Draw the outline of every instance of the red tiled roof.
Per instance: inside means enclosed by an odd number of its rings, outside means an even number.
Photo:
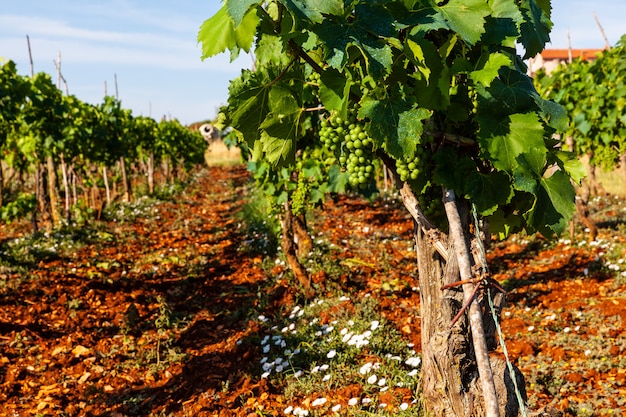
[[[548,60],[561,59],[565,60],[569,58],[569,49],[546,49],[540,54],[544,60]],[[601,53],[605,49],[571,49],[572,59],[576,59],[580,57],[584,60],[591,59],[595,59],[597,55]]]

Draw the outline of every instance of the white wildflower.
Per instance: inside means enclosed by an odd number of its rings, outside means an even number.
[[[323,397],[322,397],[313,401],[311,404],[314,407],[322,405],[326,403],[327,401],[327,399]]]

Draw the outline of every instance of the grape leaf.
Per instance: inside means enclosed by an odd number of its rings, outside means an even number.
[[[294,97],[294,93],[289,89],[278,86],[274,86],[269,93],[270,112],[261,124],[260,128],[262,129],[261,138],[266,159],[273,165],[281,165],[290,163],[294,161],[297,142],[301,134],[301,119],[303,110]]]
[[[480,69],[470,72],[469,77],[476,83],[480,83],[484,86],[489,86],[494,79],[499,75],[500,68],[511,65],[512,63],[510,59],[507,55],[497,52],[487,53],[488,57]]]
[[[349,174],[343,171],[339,165],[332,165],[329,170],[328,175],[328,186],[327,191],[331,193],[345,193],[349,182]]]
[[[378,146],[382,146],[394,158],[399,159],[404,156],[412,157],[423,132],[423,120],[429,118],[431,114],[427,109],[412,108],[410,104],[400,99],[375,100],[367,97],[362,101],[358,114],[359,118],[369,118],[368,132]]]
[[[495,168],[512,174],[520,164],[519,156],[523,154],[527,156],[526,163],[530,164],[533,171],[541,171],[543,167],[539,159],[531,155],[546,153],[547,151],[544,141],[544,129],[536,113],[527,113],[525,114],[515,114],[500,118],[489,115],[478,115],[476,119],[479,123],[479,129],[477,136],[481,149],[487,153],[490,160]]]
[[[449,93],[449,86],[451,77],[449,69],[445,65],[434,44],[428,40],[415,37],[407,39],[405,51],[412,64],[414,64],[417,71],[412,74],[412,78],[415,80],[416,86],[415,86],[417,102],[420,107],[436,110],[440,110],[445,108],[450,104]]]
[[[519,26],[523,21],[523,16],[517,4],[516,0],[489,0],[489,4],[492,10],[491,16],[486,17],[485,33],[481,38],[481,42],[485,44],[500,45],[509,48],[515,48],[517,40],[519,36]]]
[[[490,6],[483,0],[451,0],[439,8],[445,19],[449,27],[460,35],[468,44],[472,45],[476,43],[484,32],[485,21],[485,17],[491,14]]]
[[[259,5],[263,0],[228,0],[225,2],[228,11],[234,23],[234,27],[236,28],[240,25],[243,20],[245,16],[252,6]]]
[[[495,172],[488,174],[484,174],[478,171],[476,164],[472,159],[467,156],[459,155],[455,149],[448,147],[437,152],[434,157],[436,164],[433,173],[433,182],[444,187],[455,190],[457,194],[466,196],[477,207],[477,211],[482,215],[490,215],[501,205],[508,204],[513,196],[513,192],[508,175],[502,172]]]
[[[582,179],[587,176],[587,171],[585,167],[578,157],[574,153],[562,151],[556,152],[556,156],[559,160],[561,165],[565,171],[572,179],[574,181],[580,185]]]
[[[524,18],[524,22],[520,26],[521,35],[520,40],[525,49],[524,59],[532,58],[543,50],[546,43],[550,41],[549,33],[552,27],[552,23],[550,19],[550,1],[520,0],[520,8]]]
[[[267,112],[269,112],[268,99],[269,90],[266,84],[265,79],[261,74],[255,74],[251,76],[249,72],[244,72],[245,77],[241,77],[232,81],[229,90],[229,97],[228,106],[230,119],[233,127],[239,131],[250,148],[254,148],[256,142],[260,137],[260,126],[264,119]]]
[[[256,64],[259,66],[270,64],[278,66],[285,66],[290,62],[291,58],[283,52],[283,43],[281,37],[265,34],[263,34],[257,42],[254,52],[254,54],[257,60]]]
[[[354,21],[348,22],[344,19],[334,18],[328,18],[315,28],[315,32],[324,45],[325,58],[330,66],[341,71],[347,62],[348,58],[348,49],[355,46],[364,58],[368,73],[376,80],[380,79],[392,68],[393,60],[390,46],[380,39],[381,37],[393,34],[393,19],[389,12],[380,6],[370,5],[361,5],[355,9]]]
[[[255,10],[251,9],[246,13],[241,22],[236,28],[225,3],[215,15],[203,22],[199,30],[197,39],[202,45],[201,60],[214,56],[227,50],[231,50],[231,61],[237,56],[240,49],[249,52],[253,42],[259,20]]]
[[[534,206],[526,214],[528,224],[536,230],[548,236],[561,233],[565,228],[570,219],[575,208],[575,191],[571,186],[570,179],[566,173],[560,170],[554,172],[552,176],[540,180],[536,195],[536,200]]]
[[[543,118],[549,126],[560,132],[565,132],[568,128],[568,124],[569,122],[566,110],[560,105],[552,101],[543,99],[537,94],[533,94],[532,96],[540,111]]]
[[[324,19],[324,15],[334,15],[341,16],[344,11],[343,2],[340,0],[282,0],[282,2],[288,10],[298,18],[303,20],[307,20],[313,23],[321,23]]]
[[[537,93],[529,77],[517,70],[506,67],[501,67],[499,71],[499,75],[487,89],[478,89],[479,95],[480,108],[497,115],[506,115],[514,113],[520,113],[536,109],[536,104],[532,95]]]
[[[467,194],[466,188],[467,182],[467,178],[477,171],[476,163],[470,158],[466,156],[462,156],[457,153],[455,149],[448,147],[444,147],[434,154],[433,158],[435,162],[435,167],[433,171],[433,182],[446,188],[454,190],[459,195],[463,195]]]
[[[504,18],[509,19],[517,24],[521,24],[523,21],[523,16],[517,4],[517,0],[489,0],[488,2],[490,7],[492,11],[492,17],[497,18]]]
[[[484,174],[479,172],[475,172],[467,178],[466,193],[471,201],[475,204],[477,210],[480,215],[485,216],[493,214],[499,206],[509,203],[514,194],[510,182],[509,176],[502,172],[495,172],[488,174]]]
[[[497,209],[492,215],[488,216],[489,231],[492,233],[497,234],[499,239],[503,240],[513,233],[522,229],[522,219],[520,215],[516,214],[507,214],[501,209]]]
[[[440,29],[448,29],[449,27],[446,22],[445,17],[440,10],[421,4],[419,10],[413,11],[410,14],[405,12],[398,16],[396,16],[398,26],[402,28],[407,27],[412,27],[409,33],[411,37],[422,37],[427,33],[431,31],[436,31]]]
[[[352,82],[338,71],[330,67],[321,74],[321,82],[319,90],[320,98],[327,111],[337,111],[343,119],[346,116],[349,98],[349,94]]]

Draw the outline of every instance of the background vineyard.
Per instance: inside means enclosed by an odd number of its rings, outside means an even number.
[[[603,304],[623,299],[623,275],[608,278],[609,266],[582,259],[558,278],[541,268],[541,277],[529,279],[504,267],[510,256],[540,255],[533,247],[565,229],[574,208],[574,186],[585,176],[577,158],[584,154],[592,166],[616,167],[624,150],[623,41],[588,67],[573,65],[549,78],[540,75],[533,86],[512,46],[511,33],[517,34],[529,54],[542,50],[549,28],[546,20],[529,18],[528,10],[548,20],[549,7],[519,3],[504,10],[475,0],[470,18],[485,25],[463,26],[466,16],[455,1],[431,7],[437,24],[423,27],[425,16],[413,10],[412,18],[397,24],[405,3],[389,8],[364,2],[352,11],[338,2],[328,3],[322,15],[295,4],[266,9],[255,1],[226,5],[199,30],[205,57],[230,49],[234,54],[258,41],[257,67],[231,82],[229,104],[221,110],[219,123],[233,132],[227,140],[237,143],[266,206],[259,210],[262,221],[245,229],[225,213],[192,204],[195,220],[173,210],[167,212],[181,228],[167,243],[152,235],[144,239],[146,212],[119,216],[141,237],[142,264],[130,274],[121,262],[133,263],[115,247],[117,260],[99,259],[104,247],[86,249],[89,259],[45,252],[56,275],[50,281],[70,279],[85,285],[68,301],[53,291],[46,300],[59,311],[79,308],[84,298],[94,309],[106,296],[91,300],[96,290],[111,291],[126,307],[106,320],[113,352],[150,345],[152,354],[139,357],[137,368],[149,367],[141,382],[172,381],[174,392],[185,382],[181,368],[195,347],[207,351],[205,332],[232,326],[245,333],[238,340],[220,333],[217,344],[255,358],[272,350],[269,340],[294,353],[302,343],[315,344],[309,337],[329,335],[344,317],[316,307],[328,302],[330,311],[340,303],[371,313],[394,300],[415,308],[421,295],[432,287],[441,298],[441,283],[430,285],[427,269],[407,264],[415,247],[389,249],[385,237],[381,252],[344,256],[312,237],[308,222],[333,235],[319,211],[364,195],[389,209],[384,214],[394,218],[400,199],[385,192],[388,172],[417,226],[403,220],[405,237],[414,232],[418,259],[447,259],[454,245],[436,249],[422,244],[425,230],[453,234],[450,206],[457,217],[464,208],[463,227],[469,226],[471,206],[476,235],[460,230],[455,236],[482,243],[480,231],[487,223],[504,244],[495,246],[502,262],[495,272],[507,288],[533,302],[538,297],[526,288],[549,291],[574,274],[592,275]],[[35,232],[41,219],[49,231],[90,217],[101,218],[105,207],[118,200],[131,204],[138,189],[153,196],[162,184],[172,184],[203,161],[206,145],[200,135],[172,121],[132,116],[115,97],[105,96],[101,104],[91,106],[63,93],[45,73],[22,78],[11,61],[2,66],[2,215],[6,222],[31,216]],[[472,392],[425,385],[409,378],[422,366],[422,380],[454,385],[458,378],[433,378],[433,364],[447,342],[422,337],[422,365],[396,332],[432,334],[433,329],[400,324],[388,332],[394,339],[367,339],[382,325],[379,319],[370,315],[353,337],[373,343],[363,354],[331,338],[290,363],[292,373],[284,373],[285,358],[262,356],[261,374],[249,378],[240,367],[237,380],[216,376],[229,403],[250,414],[286,402],[282,413],[295,412],[297,400],[309,408],[331,406],[314,385],[333,381],[324,395],[336,394],[332,408],[358,405],[369,412],[371,400],[378,408],[411,412],[424,409],[445,414],[446,408],[432,392]],[[110,373],[107,386],[90,385],[99,411],[116,403],[122,412],[140,412],[127,401],[147,402],[156,409],[177,411],[185,407],[121,390],[116,371]],[[36,285],[18,268],[20,240],[6,245],[11,263],[5,278],[6,293],[13,297]],[[545,399],[556,394],[554,383],[534,374],[530,389],[542,386],[531,405],[553,406],[585,416],[588,407]],[[11,356],[29,361],[21,355],[22,337],[41,323],[39,311],[15,308],[26,329],[11,328]],[[365,355],[376,358],[399,384],[392,389],[372,374],[362,387],[358,376],[372,370],[354,367]],[[419,317],[451,334],[448,317],[433,303],[423,303]],[[360,28],[353,48],[326,34],[342,29],[346,15]],[[348,365],[342,379],[318,375],[321,361],[339,356]],[[611,356],[623,353],[621,314],[611,309]],[[192,248],[183,255],[161,252],[162,263],[152,252],[158,247],[164,251],[191,237],[200,239],[201,255]],[[297,312],[311,308],[310,331],[293,338],[293,346],[277,332],[295,334]],[[216,303],[214,288],[221,297],[220,310],[203,310],[203,302],[175,286],[179,281]],[[78,357],[105,347],[76,345],[70,341],[52,353]],[[613,362],[598,369],[616,382],[609,392],[622,392],[623,377]],[[293,19],[295,29],[319,30],[321,36],[307,40],[293,36],[281,25]],[[307,371],[312,385],[285,389],[285,397],[265,385],[286,386]],[[588,182],[577,213],[588,222],[593,185]],[[576,364],[585,356],[563,348],[558,360],[547,336],[546,349],[557,363],[568,354]],[[259,396],[233,400],[228,385],[235,384],[238,398],[252,380]],[[8,379],[9,399],[28,376],[17,371]],[[27,270],[36,268],[38,240],[29,240]],[[519,317],[531,311],[536,324],[556,321],[556,316],[541,321],[539,307],[527,305]],[[478,355],[477,338],[463,345],[470,364]],[[50,397],[36,407],[76,410]],[[623,406],[618,399],[599,402],[602,412]],[[233,191],[226,202],[215,184],[215,200],[232,210]],[[570,241],[560,240],[557,247],[582,258]],[[398,272],[393,267],[406,268],[408,276],[384,280],[379,276]],[[40,385],[36,400],[46,388],[67,394],[68,386]],[[240,191],[246,184],[242,168],[232,171]],[[562,377],[572,385],[583,378],[578,369]],[[70,386],[85,384],[91,376],[91,370],[70,381]],[[149,296],[131,292],[145,281],[151,285]],[[519,357],[534,357],[536,346],[521,347]],[[271,289],[257,283],[267,274],[277,281]],[[283,41],[293,55],[269,46]],[[355,302],[374,294],[380,297],[373,304]],[[588,96],[592,86],[601,86],[602,97]],[[234,300],[246,300],[248,309],[233,309]],[[569,237],[587,243],[573,225]],[[491,361],[504,364],[493,343]],[[594,243],[599,231],[593,221],[588,228]],[[98,373],[104,373],[105,358],[99,352],[98,363]],[[114,241],[110,232],[98,231],[97,237]],[[246,206],[245,221],[254,220],[253,210]],[[475,383],[473,363],[465,375]],[[267,324],[266,312],[273,314],[277,324]],[[201,215],[209,215],[216,222],[207,226]],[[209,172],[227,182],[223,170]],[[232,312],[235,317],[223,322],[219,316]],[[339,58],[349,51],[355,54],[346,62]],[[566,152],[558,137],[570,139]],[[178,399],[188,400],[188,384]],[[366,225],[358,230],[363,237],[371,230]],[[235,275],[233,288],[222,282]],[[223,398],[211,385],[212,399]],[[382,23],[365,31],[367,21]],[[342,380],[355,387],[337,389]],[[357,275],[373,273],[360,283]],[[471,406],[465,414],[483,412]],[[608,355],[604,348],[600,360],[606,363]],[[91,400],[86,389],[81,404]],[[213,412],[211,402],[198,402]],[[215,360],[199,363],[220,367]],[[561,322],[548,332],[560,332]],[[497,399],[490,413],[497,416]],[[581,279],[570,286],[585,287]],[[559,308],[572,307],[560,300]]]
[[[42,220],[47,230],[77,221],[100,217],[105,206],[117,201],[131,202],[136,188],[146,194],[154,194],[159,186],[171,185],[185,176],[192,167],[202,162],[207,145],[199,132],[190,130],[175,119],[162,118],[159,122],[147,116],[136,116],[122,107],[121,101],[112,96],[105,96],[100,104],[87,104],[74,96],[64,94],[45,72],[22,77],[12,61],[6,61],[0,69],[0,178],[0,218],[7,222],[26,217],[32,218],[34,230]]]

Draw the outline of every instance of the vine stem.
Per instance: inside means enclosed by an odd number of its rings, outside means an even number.
[[[449,224],[449,232],[453,238],[454,248],[459,265],[461,281],[470,281],[462,285],[465,303],[471,303],[469,307],[469,318],[473,344],[475,353],[479,376],[482,388],[485,407],[487,417],[500,417],[496,389],[488,355],[488,351],[484,329],[482,313],[478,303],[472,302],[474,295],[474,285],[471,281],[472,275],[470,255],[465,239],[461,220],[456,202],[454,190],[444,189],[443,196],[444,205]]]

